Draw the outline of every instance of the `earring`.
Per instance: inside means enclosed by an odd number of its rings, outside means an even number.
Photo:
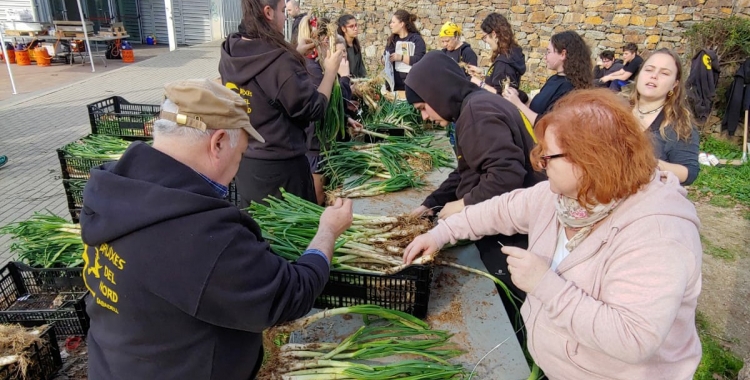
[[[675,95],[674,94],[673,90],[670,90],[667,95],[667,97],[671,97]]]

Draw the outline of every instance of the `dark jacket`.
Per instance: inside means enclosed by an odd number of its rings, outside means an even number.
[[[528,154],[533,147],[533,140],[526,129],[518,109],[501,97],[481,89],[467,79],[463,71],[446,55],[436,51],[427,54],[420,63],[416,65],[405,83],[443,118],[456,123],[456,153],[459,167],[422,203],[427,207],[437,210],[449,202],[462,198],[466,206],[475,204],[496,196],[520,188],[532,186],[539,180],[531,166]]]
[[[321,293],[329,275],[328,263],[317,254],[304,255],[294,265],[275,255],[262,237],[259,227],[247,213],[219,198],[209,183],[190,168],[144,143],[136,142],[131,145],[119,161],[94,169],[84,191],[85,202],[80,220],[85,247],[83,275],[91,294],[87,300],[87,312],[92,321],[87,335],[89,379],[253,379],[262,361],[262,331],[273,325],[298,318],[309,312],[316,297]]]
[[[700,138],[699,132],[693,127],[691,135],[687,141],[677,138],[677,133],[670,124],[665,127],[665,132],[666,138],[661,135],[660,130],[660,126],[665,117],[662,110],[649,127],[655,154],[657,158],[669,163],[685,166],[688,170],[688,175],[686,180],[681,184],[686,186],[692,184],[699,174],[700,166],[698,161]]]
[[[574,89],[573,85],[566,76],[555,74],[548,78],[538,94],[533,98],[529,106],[532,111],[538,114],[537,121],[541,118],[542,115],[549,111],[556,101]]]
[[[401,50],[397,52],[395,50],[397,42],[402,41],[410,42],[414,44],[414,55],[410,56],[410,66],[412,66],[419,62],[426,53],[426,45],[422,37],[419,33],[410,33],[402,39],[396,35],[393,40],[393,41],[386,46],[386,51],[392,54],[395,53],[402,54]],[[404,82],[408,73],[404,72],[400,72],[396,70],[396,62],[385,62],[385,64],[390,64],[394,66],[394,81],[395,91],[400,91],[404,90]]]
[[[714,51],[706,49],[702,49],[692,58],[691,69],[686,85],[688,101],[694,116],[699,123],[703,124],[707,119],[711,112],[721,70],[719,59]]]
[[[464,42],[457,49],[450,51],[445,48],[441,50],[446,54],[452,59],[458,63],[465,63],[470,65],[477,66],[478,62],[478,58],[476,54],[468,43]]]
[[[299,25],[302,19],[303,18],[308,14],[306,13],[300,13],[300,14],[293,18],[291,34],[290,36],[292,45],[296,46],[298,41],[297,42],[298,37]]]
[[[307,69],[314,84],[317,88],[322,81],[324,74],[321,65],[316,59],[306,57]],[[306,134],[308,151],[310,153],[316,154],[320,152],[320,142],[315,134],[315,122],[310,122],[306,130]],[[349,77],[338,77],[338,78],[345,104],[345,106],[347,101],[351,100],[352,93],[351,88],[351,81]],[[352,116],[346,105],[344,108],[348,116]]]
[[[367,72],[366,67],[364,63],[361,50],[359,51],[353,46],[347,46],[347,59],[349,63],[350,73],[353,78],[367,78]]]
[[[304,156],[307,150],[305,130],[311,121],[320,120],[324,115],[328,101],[326,97],[318,92],[305,67],[287,50],[275,47],[261,40],[243,40],[239,34],[232,34],[223,42],[219,70],[223,83],[229,88],[239,93],[248,102],[248,112],[251,124],[265,138],[266,144],[251,140],[244,157],[256,159],[281,160]]]
[[[727,108],[722,123],[722,130],[727,130],[730,136],[734,136],[736,130],[739,124],[744,122],[744,114],[746,110],[750,109],[750,76],[750,59],[747,59],[738,69],[734,76],[734,80],[731,87],[728,88],[725,96],[727,101]]]
[[[599,65],[595,66],[593,74],[594,80],[594,84],[598,87],[610,87],[611,81],[604,82],[600,82],[599,79],[614,72],[618,71],[623,68],[623,61],[617,58],[612,64],[609,69],[605,69],[605,68]]]
[[[502,94],[503,83],[507,77],[510,81],[510,86],[514,88],[519,89],[521,77],[526,72],[525,55],[520,47],[511,48],[510,55],[499,54],[495,59],[491,68],[489,69],[485,78],[485,83],[495,88],[498,94]]]

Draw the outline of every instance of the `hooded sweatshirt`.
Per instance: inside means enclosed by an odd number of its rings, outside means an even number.
[[[484,82],[491,86],[500,93],[502,93],[503,87],[503,83],[507,78],[510,82],[510,86],[517,89],[519,88],[522,75],[526,72],[525,55],[520,47],[513,47],[508,55],[504,54],[499,54],[495,59],[492,66],[488,71]]]
[[[470,65],[477,66],[478,62],[478,58],[476,54],[468,43],[464,42],[457,49],[450,51],[443,47],[442,51],[455,61],[459,63],[465,63]]]
[[[535,288],[530,291],[521,309],[528,335],[528,349],[535,361],[550,379],[573,380],[628,379],[691,380],[701,359],[701,346],[695,324],[695,313],[701,288],[701,265],[702,253],[697,212],[675,175],[667,172],[657,172],[651,182],[626,199],[553,270],[549,268]],[[486,235],[523,233],[529,236],[529,251],[551,263],[555,253],[560,227],[556,212],[557,194],[552,193],[548,181],[534,187],[508,193],[476,206],[469,207],[445,220],[429,232],[439,246],[465,239],[476,240]]]
[[[327,260],[316,254],[304,254],[294,265],[275,255],[261,236],[260,228],[249,215],[222,199],[201,175],[169,156],[141,142],[131,144],[119,161],[94,169],[84,191],[85,202],[81,216],[82,238],[86,248],[84,254],[84,279],[91,294],[87,300],[87,312],[91,319],[87,340],[89,375],[90,379],[251,379],[258,370],[263,355],[261,332],[270,326],[303,316],[310,310],[316,297],[321,293],[329,275]]]
[[[481,89],[466,78],[464,71],[450,58],[438,50],[427,54],[412,70],[405,84],[437,112],[444,120],[456,122],[456,152],[458,163],[457,169],[422,204],[429,208],[442,207],[447,203],[462,198],[467,205],[475,204],[512,190],[533,185],[537,180],[529,160],[529,153],[533,146],[533,140],[526,129],[518,109],[501,97]]]
[[[268,160],[283,160],[304,156],[307,150],[305,129],[311,121],[320,120],[324,115],[328,101],[326,97],[318,92],[304,65],[285,49],[273,46],[259,39],[245,40],[238,34],[232,34],[223,42],[219,70],[224,85],[240,94],[245,99],[251,124],[264,137],[267,142],[250,141],[244,157]]]

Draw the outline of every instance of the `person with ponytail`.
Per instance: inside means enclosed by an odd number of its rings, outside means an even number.
[[[672,51],[663,48],[656,51],[647,59],[636,79],[636,90],[631,93],[630,101],[633,107],[633,114],[637,116],[642,128],[649,136],[654,144],[655,154],[659,160],[659,169],[674,173],[683,185],[689,185],[697,178],[700,168],[698,159],[700,138],[699,133],[693,124],[691,114],[686,104],[686,95],[682,78],[683,70],[679,56]]]
[[[247,111],[251,124],[266,139],[265,143],[254,141],[250,143],[243,156],[236,178],[237,189],[241,199],[241,207],[247,207],[251,201],[262,202],[268,195],[281,196],[280,188],[314,203],[316,198],[310,166],[306,157],[307,149],[306,129],[311,121],[320,120],[324,116],[343,53],[331,50],[322,59],[325,72],[317,88],[307,71],[305,57],[299,51],[307,53],[315,45],[308,39],[295,50],[283,37],[284,13],[284,0],[242,0],[244,32],[229,35],[222,45],[219,70],[223,84],[243,97],[247,105]]]
[[[531,123],[535,123],[539,117],[549,111],[558,100],[574,89],[587,89],[593,87],[593,80],[592,76],[593,68],[590,49],[580,35],[574,31],[565,31],[553,35],[546,49],[545,58],[548,69],[556,72],[547,81],[528,106],[520,99],[518,90],[512,87],[508,88],[502,95],[520,109]]]
[[[349,63],[349,67],[350,73],[353,78],[363,78],[367,77],[367,73],[363,58],[361,45],[357,37],[358,37],[359,28],[357,19],[352,14],[346,14],[339,17],[337,22],[338,28],[337,33],[344,38],[346,42],[346,56]]]
[[[392,33],[389,37],[386,46],[386,50],[389,54],[389,61],[385,64],[393,64],[395,74],[393,91],[403,91],[405,88],[405,80],[412,66],[418,62],[426,53],[426,45],[424,40],[416,27],[415,22],[417,19],[416,15],[410,13],[405,10],[401,9],[395,12],[389,24]]]

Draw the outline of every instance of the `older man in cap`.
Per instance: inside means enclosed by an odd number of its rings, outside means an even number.
[[[92,170],[85,191],[81,225],[84,244],[84,279],[91,293],[86,306],[92,323],[88,335],[89,379],[249,379],[255,376],[263,359],[261,331],[273,325],[298,318],[308,313],[326,283],[335,240],[352,222],[351,202],[338,200],[321,215],[319,231],[297,263],[290,263],[275,255],[262,237],[259,227],[248,214],[224,200],[229,183],[237,171],[249,138],[264,141],[250,124],[243,99],[229,89],[209,80],[186,80],[166,85],[160,120],[155,122],[153,147],[141,142],[133,143],[119,161]]]

